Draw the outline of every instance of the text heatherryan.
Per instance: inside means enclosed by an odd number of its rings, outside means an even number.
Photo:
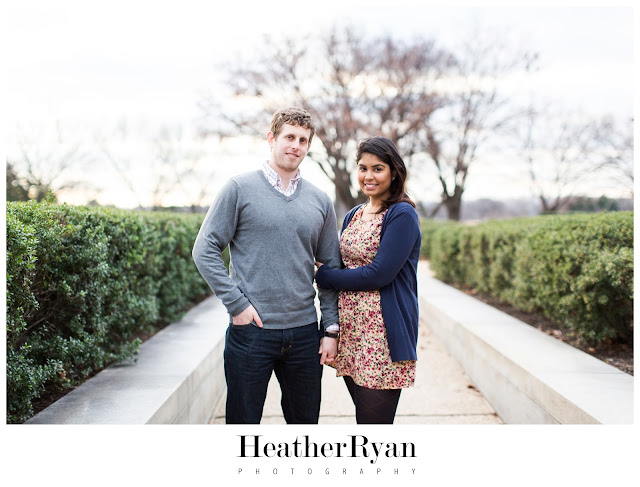
[[[348,435],[345,441],[317,443],[311,440],[308,434],[289,442],[271,442],[263,440],[263,435],[238,435],[240,439],[240,452],[239,457],[246,458],[274,457],[285,458],[367,458],[371,464],[376,464],[379,457],[396,458],[416,458],[416,450],[413,442],[396,442],[370,441],[365,435]]]

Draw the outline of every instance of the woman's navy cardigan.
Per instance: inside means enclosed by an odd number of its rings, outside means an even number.
[[[417,267],[420,252],[421,236],[418,216],[414,208],[409,203],[401,202],[391,206],[383,217],[379,248],[371,264],[351,269],[333,269],[325,265],[321,266],[316,273],[317,285],[321,288],[358,291],[380,290],[382,312],[392,361],[417,360],[416,354],[418,327]],[[341,232],[346,229],[354,214],[363,205],[358,205],[346,214]]]

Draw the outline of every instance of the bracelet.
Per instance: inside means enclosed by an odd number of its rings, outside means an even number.
[[[324,337],[327,337],[337,339],[339,336],[339,332],[330,332],[325,330],[324,333]]]

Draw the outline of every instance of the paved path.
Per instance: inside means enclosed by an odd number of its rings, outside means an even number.
[[[418,356],[415,387],[404,389],[401,396],[395,422],[397,424],[498,424],[502,423],[492,407],[475,388],[459,364],[444,348],[425,323],[421,321],[419,329]],[[323,375],[323,385],[320,424],[355,424],[355,415],[353,405],[342,378],[336,378],[334,370],[326,366]],[[276,378],[272,376],[263,413],[262,424],[285,424],[280,407],[280,391]],[[214,424],[224,424],[224,397],[210,422]]]

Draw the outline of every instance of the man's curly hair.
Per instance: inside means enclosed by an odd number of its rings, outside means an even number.
[[[281,131],[283,125],[285,124],[296,125],[310,129],[309,144],[310,144],[315,132],[315,127],[311,118],[311,116],[305,109],[295,107],[281,109],[274,113],[271,124],[271,131],[274,135],[277,138]]]

